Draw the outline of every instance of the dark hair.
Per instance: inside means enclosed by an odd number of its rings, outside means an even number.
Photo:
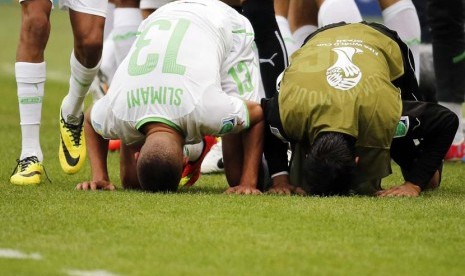
[[[356,166],[355,157],[355,139],[351,136],[335,132],[323,132],[317,136],[304,162],[304,178],[310,190],[310,194],[327,196],[332,195],[348,195],[351,181]]]
[[[146,142],[141,149],[139,157],[137,161],[137,173],[140,184],[143,190],[154,192],[173,192],[177,190],[182,172],[182,149],[177,149],[177,144],[175,148],[172,144],[168,145],[164,139],[153,139],[145,141]]]

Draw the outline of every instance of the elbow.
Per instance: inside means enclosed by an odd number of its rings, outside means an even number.
[[[264,123],[264,113],[262,108],[260,104],[256,103],[248,102],[247,104],[249,113],[250,123],[252,126],[260,123]]]

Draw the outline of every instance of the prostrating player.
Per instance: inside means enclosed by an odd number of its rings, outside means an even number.
[[[124,144],[121,149],[121,176],[123,187],[155,191],[176,191],[183,167],[183,147],[185,143],[198,143],[206,135],[221,135],[229,138],[223,144],[226,177],[230,186],[228,193],[259,194],[257,187],[258,168],[261,161],[263,136],[263,114],[258,101],[264,96],[260,89],[258,60],[253,50],[254,33],[249,21],[227,5],[215,0],[188,0],[173,2],[158,9],[142,23],[139,29],[140,34],[127,56],[119,67],[107,94],[95,103],[87,117],[85,126],[92,172],[92,180],[78,184],[77,189],[114,189],[109,179],[106,165],[107,141],[103,138],[122,139]]]
[[[311,194],[329,195],[350,193],[373,195],[381,190],[381,179],[390,174],[390,146],[396,131],[406,134],[406,126],[398,125],[402,107],[401,96],[406,100],[414,100],[418,89],[409,50],[396,34],[380,24],[357,23],[351,24],[340,23],[328,26],[313,34],[302,48],[294,54],[292,64],[284,71],[279,95],[263,102],[268,136],[265,145],[265,153],[273,180],[272,192],[289,193],[294,189],[289,183],[302,187]],[[441,125],[431,123],[431,113],[425,113],[425,106],[415,102],[402,110],[412,120],[410,134],[403,138],[413,143],[413,139],[420,138],[426,140],[414,155],[401,158],[402,151],[394,151],[395,161],[404,159],[401,165],[405,173],[406,183],[390,190],[395,192],[380,192],[379,195],[415,196],[425,187],[438,169],[452,139],[451,131],[456,127],[456,121]],[[275,137],[291,142],[294,150],[290,168],[290,181],[286,154],[287,146]],[[455,117],[446,109],[435,106],[441,119]],[[427,124],[426,129],[418,128],[418,117]],[[414,152],[414,145],[406,142],[410,152]],[[437,132],[436,140],[431,134]],[[426,156],[425,152],[435,152]]]

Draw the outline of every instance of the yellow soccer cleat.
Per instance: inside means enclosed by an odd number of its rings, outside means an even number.
[[[17,161],[17,166],[13,172],[10,178],[10,182],[15,185],[38,185],[41,181],[42,176],[44,173],[44,169],[42,164],[36,156],[31,156]]]
[[[61,114],[61,109],[60,112],[60,137],[59,156],[60,164],[64,172],[68,174],[72,174],[76,173],[80,170],[84,163],[86,156],[86,149],[84,131],[83,126],[84,118],[83,114],[80,118],[75,117],[69,114],[66,122]]]

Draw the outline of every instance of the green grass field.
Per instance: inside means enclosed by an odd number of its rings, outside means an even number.
[[[17,187],[9,184],[9,178],[19,156],[21,143],[14,71],[15,54],[19,31],[20,9],[17,4],[0,5],[2,47],[0,51],[0,87],[2,93],[0,135],[0,246],[0,275],[465,275],[465,164],[446,164],[442,186],[438,191],[424,193],[418,198],[333,197],[235,196],[225,195],[226,183],[223,175],[203,176],[195,187],[172,194],[151,194],[119,190],[115,192],[87,192],[74,190],[75,184],[91,177],[88,165],[76,175],[68,176],[61,172],[57,155],[59,137],[58,126],[59,103],[67,90],[69,56],[72,44],[67,13],[56,10],[52,14],[52,32],[46,54],[48,74],[42,119],[41,142],[45,157],[45,166],[52,182],[45,182],[37,187]],[[110,154],[110,167],[112,180],[119,184],[117,155]],[[394,165],[395,173],[384,182],[385,187],[401,183],[402,178]]]

